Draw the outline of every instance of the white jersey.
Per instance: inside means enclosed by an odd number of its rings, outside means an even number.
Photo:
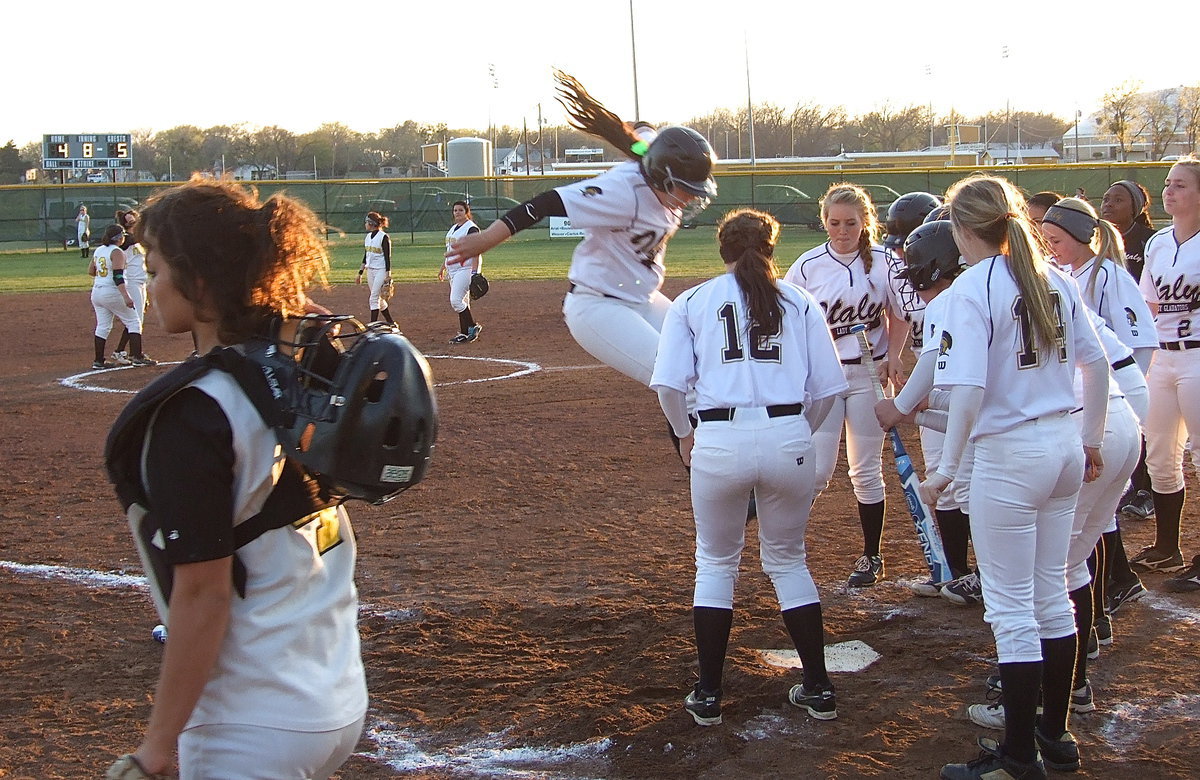
[[[946,313],[946,306],[949,300],[949,290],[944,290],[927,304],[922,312],[923,328],[922,344],[919,354],[939,349],[941,340],[940,336]]]
[[[897,273],[906,267],[905,261],[888,249],[886,253],[888,261],[888,285],[889,301],[892,309],[910,326],[911,348],[916,356],[922,353],[925,333],[924,324],[925,311],[927,306],[912,288],[907,279],[898,278]]]
[[[145,283],[147,280],[147,275],[145,267],[145,251],[143,247],[139,242],[131,245],[124,250],[126,264],[125,275],[125,279],[130,282],[137,283]]]
[[[1084,302],[1093,312],[1097,313],[1121,341],[1131,348],[1158,348],[1158,337],[1150,324],[1153,318],[1136,282],[1128,271],[1107,259],[1101,262],[1097,270],[1094,282],[1090,281],[1097,259],[1093,258],[1076,269],[1064,268],[1077,282]]]
[[[448,230],[445,239],[447,251],[449,251],[452,243],[471,233],[480,232],[478,227],[472,220],[468,219],[460,225],[452,224]],[[444,266],[451,271],[469,268],[474,271],[478,269],[479,257],[475,256],[457,261],[445,260]]]
[[[819,305],[809,293],[786,282],[778,282],[784,309],[781,333],[765,336],[750,328],[750,319],[744,295],[732,273],[727,273],[681,293],[672,304],[663,326],[650,388],[667,387],[683,392],[696,388],[696,409],[758,407],[798,403],[807,404],[845,391],[848,386]]]
[[[107,244],[94,249],[93,258],[96,269],[96,274],[93,278],[93,289],[110,288],[116,286],[113,277],[113,273],[111,256],[118,247],[113,244]]]
[[[1074,280],[1052,266],[1048,270],[1048,279],[1061,323],[1063,337],[1049,350],[1038,344],[1006,257],[998,254],[965,270],[941,297],[949,297],[945,305],[946,316],[941,331],[938,360],[935,371],[935,386],[967,385],[983,388],[983,403],[970,438],[1005,432],[1027,421],[1075,409],[1073,383],[1076,365],[1106,358]]]
[[[80,214],[75,218],[77,223],[77,236],[82,237],[85,233],[89,232],[90,226],[90,215],[85,213],[86,214]]]
[[[639,165],[631,161],[615,166],[603,174],[585,181],[557,188],[573,227],[584,231],[584,236],[575,248],[568,274],[569,281],[603,295],[638,303],[647,303],[662,284],[665,274],[664,257],[667,241],[677,230],[681,221],[681,212],[663,205],[644,178]]]
[[[1182,244],[1178,243],[1171,226],[1157,232],[1146,242],[1144,267],[1140,283],[1141,292],[1148,302],[1158,304],[1158,312],[1155,320],[1158,340],[1162,342],[1173,342],[1200,338],[1200,322],[1196,321],[1195,312],[1200,309],[1200,236],[1193,236]]]
[[[872,269],[867,273],[862,259],[857,251],[852,255],[839,255],[827,242],[802,254],[786,272],[784,279],[810,292],[822,307],[841,360],[851,360],[862,357],[857,337],[850,332],[855,325],[865,325],[874,358],[884,357],[887,350],[886,309],[890,304],[887,253],[883,247],[872,246]]]
[[[364,242],[366,268],[374,270],[383,270],[387,268],[386,259],[383,250],[383,243],[387,235],[383,230],[376,230],[366,235]]]

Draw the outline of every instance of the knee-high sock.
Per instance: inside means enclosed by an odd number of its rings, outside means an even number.
[[[1074,686],[1073,677],[1077,644],[1084,645],[1086,653],[1086,639],[1080,634],[1056,639],[1041,640],[1043,658],[1042,667],[1042,696],[1043,712],[1039,719],[1039,724],[1044,735],[1053,738],[1059,737],[1067,728],[1070,695]],[[1006,704],[1008,694],[1005,689]],[[1087,593],[1082,599],[1087,600]]]
[[[475,324],[469,308],[467,308],[462,311],[458,312],[459,326],[460,333],[467,334],[469,328]]]
[[[695,637],[699,667],[699,681],[701,689],[712,692],[720,691],[723,668],[732,621],[733,610],[707,607],[693,607]]]
[[[98,336],[94,336],[95,361],[102,362],[105,357],[106,339]]]
[[[1004,696],[1005,726],[1004,748],[1006,753],[1019,762],[1033,762],[1036,750],[1034,736],[1035,719],[1042,674],[1042,661],[998,664]]]
[[[394,324],[395,322],[390,312],[390,307],[381,308],[380,312],[381,316],[389,323]]]
[[[122,334],[114,351],[126,351],[129,341],[130,334],[127,328],[123,327]]]
[[[782,611],[783,620],[803,666],[803,682],[808,689],[832,687],[828,675],[825,663],[822,609],[820,602]]]
[[[1153,500],[1156,516],[1156,537],[1154,547],[1161,552],[1178,552],[1180,548],[1179,538],[1180,534],[1180,518],[1185,496],[1185,488],[1173,493],[1165,494],[1152,491]]]
[[[1075,609],[1075,620],[1077,637],[1073,676],[1074,682],[1072,688],[1080,687],[1087,682],[1087,650],[1094,617],[1092,591],[1092,586],[1084,586],[1068,593]]]
[[[1092,610],[1093,619],[1104,616],[1104,609],[1107,590],[1106,585],[1108,576],[1107,565],[1108,558],[1105,548],[1105,540],[1102,534],[1089,559],[1089,567],[1093,573],[1091,588]],[[1088,635],[1081,631],[1079,633],[1082,638]],[[1086,641],[1079,643],[1086,645]]]
[[[370,322],[376,322],[379,318],[379,309],[370,309]]]
[[[1127,585],[1138,579],[1137,575],[1131,570],[1123,543],[1121,531],[1119,530],[1103,534],[1106,559],[1107,557],[1106,568],[1109,582],[1119,585]]]
[[[947,510],[935,509],[934,511],[948,564],[954,577],[960,577],[969,573],[968,557],[969,519],[965,513],[956,508]]]
[[[130,352],[133,357],[143,357],[142,344],[142,335],[139,333],[129,333],[129,348]]]
[[[880,555],[880,544],[883,531],[886,500],[872,504],[858,503],[858,510],[864,538],[863,555]]]

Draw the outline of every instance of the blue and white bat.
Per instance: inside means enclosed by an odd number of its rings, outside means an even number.
[[[901,485],[918,538],[933,581],[939,583],[954,579],[947,562],[939,532],[932,514],[922,501],[918,492],[919,482],[910,458],[897,430],[893,427],[889,431],[895,461]],[[877,374],[870,362],[872,352],[868,339],[865,325],[857,325],[850,329],[857,336],[864,361],[870,375],[878,400],[885,399],[884,390]]]

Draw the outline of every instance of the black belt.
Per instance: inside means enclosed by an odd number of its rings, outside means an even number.
[[[699,420],[707,422],[732,420],[737,408],[715,408],[711,409],[699,410],[697,414]],[[794,404],[772,405],[766,407],[768,418],[799,415],[803,413],[803,404],[799,403]]]
[[[577,285],[574,283],[570,283],[568,293],[574,293]],[[613,295],[600,293],[603,297],[615,299],[619,299],[618,297]]]
[[[1176,351],[1200,348],[1200,341],[1192,340],[1187,341],[1165,342],[1160,342],[1159,347],[1165,350]]]
[[[1110,364],[1113,371],[1118,371],[1135,364],[1135,360],[1133,356],[1129,356],[1126,358]]]
[[[861,354],[859,357],[841,360],[841,365],[860,365],[863,361]],[[884,359],[887,356],[877,356],[879,357],[872,356],[871,360],[876,361]]]

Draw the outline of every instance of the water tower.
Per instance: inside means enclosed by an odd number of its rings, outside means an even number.
[[[450,140],[447,144],[447,175],[451,178],[460,178],[488,176],[492,174],[492,152],[491,143],[485,139],[466,137]]]

